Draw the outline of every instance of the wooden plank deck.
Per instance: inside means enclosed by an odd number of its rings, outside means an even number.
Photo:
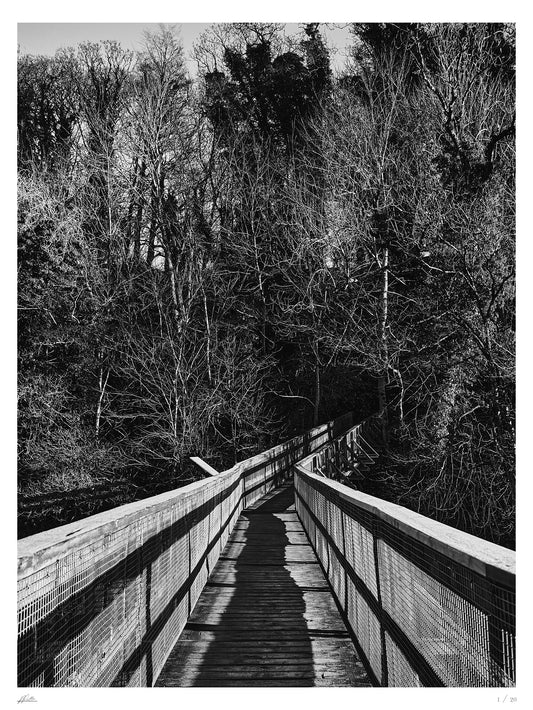
[[[157,687],[196,686],[238,686],[337,686],[366,687],[371,685],[348,634],[326,580],[294,509],[294,493],[292,485],[274,491],[243,512],[184,629],[156,683]]]

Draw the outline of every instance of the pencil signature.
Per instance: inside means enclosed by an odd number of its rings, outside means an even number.
[[[32,696],[28,694],[26,695],[21,696],[17,702],[17,703],[32,702],[37,702],[37,700]]]

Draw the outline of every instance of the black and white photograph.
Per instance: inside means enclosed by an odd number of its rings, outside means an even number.
[[[377,689],[470,689],[471,707],[490,690],[482,708],[517,703],[515,414],[517,22],[476,20],[426,21],[424,11],[404,21],[356,21],[367,14],[346,3],[340,14],[346,21],[302,22],[238,21],[182,21],[179,5],[160,13],[165,22],[113,22],[28,21],[16,23],[16,243],[17,453],[16,457],[17,633],[15,702],[39,702],[49,689],[67,689],[70,707],[84,688],[155,688],[155,703],[184,703],[178,689],[298,689],[318,705],[329,697],[304,690],[345,688],[339,707],[376,707]],[[326,3],[316,15],[302,4],[290,19],[329,19]],[[113,692],[109,706],[126,707],[125,694]]]

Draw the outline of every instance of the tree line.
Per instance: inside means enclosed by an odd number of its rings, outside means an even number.
[[[515,27],[503,24],[353,24],[347,67],[335,78],[318,23],[305,24],[300,34],[287,38],[282,24],[235,23],[210,27],[194,48],[200,74],[193,80],[187,73],[179,36],[169,26],[146,36],[143,49],[134,54],[109,41],[58,51],[54,57],[18,56],[19,490],[22,498],[75,496],[78,490],[120,489],[122,501],[175,487],[196,477],[187,457],[197,454],[220,469],[351,408],[362,418],[382,409],[382,456],[362,488],[473,533],[512,547],[514,536],[514,97]],[[22,533],[46,524],[33,513]],[[63,521],[60,506],[53,524]]]

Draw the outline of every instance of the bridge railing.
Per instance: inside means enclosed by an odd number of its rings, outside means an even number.
[[[183,628],[242,510],[288,477],[295,462],[331,441],[352,424],[352,415],[348,414],[236,465],[227,471],[176,490],[123,506],[20,540],[18,552],[18,687],[53,686],[152,686]]]
[[[295,464],[294,471],[297,512],[327,576],[354,640],[375,683],[384,686],[455,686],[476,687],[513,686],[515,682],[515,553],[396,505],[349,488],[341,483],[324,477],[324,468],[330,460],[338,467],[344,456],[352,450],[349,445],[361,430],[356,427],[318,453]]]
[[[361,422],[333,440],[329,445],[320,449],[313,458],[312,466],[315,473],[330,479],[339,481],[353,488],[357,488],[357,482],[364,478],[369,467],[373,465],[379,457],[382,446],[382,426],[381,417],[378,413]]]

